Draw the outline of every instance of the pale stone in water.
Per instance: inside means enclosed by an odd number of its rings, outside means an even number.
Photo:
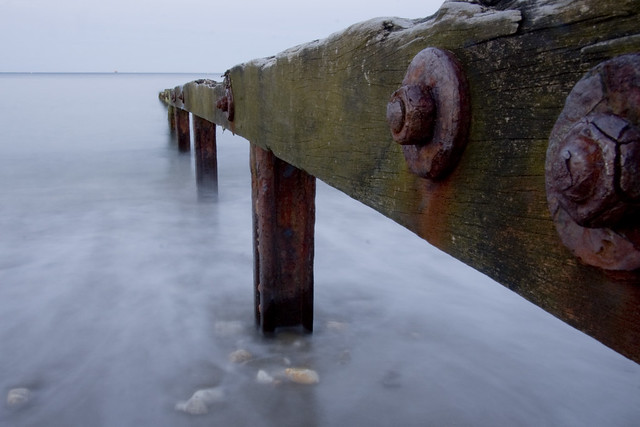
[[[224,400],[224,391],[218,387],[205,389],[196,391],[188,401],[181,401],[176,404],[175,409],[193,415],[202,415],[208,413],[208,405]]]
[[[194,399],[192,398],[185,402],[178,402],[175,407],[176,410],[182,411],[192,415],[202,415],[208,413],[208,408],[202,399]]]
[[[191,399],[198,399],[202,400],[205,404],[210,405],[210,404],[223,401],[225,396],[222,388],[218,387],[213,387],[215,388],[211,388],[199,390],[194,393]]]
[[[284,371],[286,377],[290,380],[296,383],[303,384],[315,384],[319,382],[319,376],[317,372],[313,370],[304,368],[288,368]]]
[[[10,407],[17,407],[26,404],[30,400],[31,394],[29,389],[25,388],[16,388],[12,389],[8,392],[7,399],[7,405]]]
[[[256,381],[261,384],[270,384],[274,382],[274,378],[264,370],[259,370],[256,376]]]
[[[248,361],[252,359],[253,355],[248,351],[243,349],[240,349],[233,352],[229,355],[229,360],[233,363],[243,363]]]

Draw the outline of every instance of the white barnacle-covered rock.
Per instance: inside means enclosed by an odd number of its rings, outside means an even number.
[[[29,389],[25,388],[14,388],[9,391],[7,397],[7,405],[13,408],[21,406],[29,402],[31,397],[31,393]]]
[[[287,368],[284,372],[286,378],[293,382],[300,384],[307,384],[305,385],[317,384],[319,381],[319,376],[317,372],[313,370],[304,368]]]

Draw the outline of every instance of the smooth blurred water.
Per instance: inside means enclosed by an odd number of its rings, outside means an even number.
[[[157,99],[157,92],[203,75],[0,75],[0,309],[0,396],[4,402],[10,389],[27,386],[32,392],[30,403],[17,408],[0,404],[0,426],[392,426],[637,426],[640,419],[640,366],[571,328],[482,275],[443,254],[398,225],[323,184],[318,182],[315,279],[315,332],[311,336],[286,333],[265,340],[255,331],[253,310],[250,186],[247,142],[226,132],[218,131],[219,196],[216,202],[199,200],[192,155],[179,153],[168,128],[165,109]],[[260,369],[275,374],[289,366],[313,368],[320,376],[319,385],[258,384],[255,376]],[[208,415],[193,416],[175,410],[176,403],[207,387],[221,387],[225,399],[210,406]],[[227,356],[236,349],[247,349],[255,358],[246,364],[232,364]]]

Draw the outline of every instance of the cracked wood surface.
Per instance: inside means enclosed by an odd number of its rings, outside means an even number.
[[[228,70],[235,103],[235,120],[231,124],[215,106],[225,87],[208,81],[189,82],[182,87],[184,103],[178,98],[173,104],[227,128],[391,218],[449,254],[476,268],[549,312],[632,359],[640,363],[640,273],[610,273],[580,264],[562,244],[549,214],[545,192],[544,164],[549,134],[573,85],[592,67],[617,55],[640,51],[640,0],[505,0],[490,8],[471,1],[448,1],[431,17],[415,20],[383,18],[357,24],[326,39],[298,46],[270,58],[249,61]],[[432,182],[410,174],[399,145],[393,142],[385,119],[387,103],[392,92],[399,87],[412,57],[427,46],[448,49],[460,60],[471,89],[472,114],[470,136],[461,160],[451,175],[441,182]]]

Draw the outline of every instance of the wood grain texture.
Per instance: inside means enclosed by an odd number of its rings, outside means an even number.
[[[636,0],[517,0],[499,2],[495,7],[484,7],[469,1],[447,1],[434,16],[419,20],[377,19],[356,25],[322,40],[290,49],[271,58],[256,60],[231,68],[228,72],[235,100],[235,121],[230,124],[214,104],[224,91],[222,85],[190,83],[184,86],[184,108],[223,126],[391,218],[449,254],[483,272],[549,312],[632,359],[640,363],[640,275],[636,272],[614,274],[583,265],[563,246],[555,230],[546,202],[544,165],[549,135],[571,89],[590,68],[617,55],[640,51],[640,2]],[[463,66],[471,91],[472,112],[470,137],[460,162],[451,175],[441,182],[432,182],[410,174],[399,145],[393,142],[384,116],[390,95],[400,86],[410,60],[426,46],[452,50]]]

